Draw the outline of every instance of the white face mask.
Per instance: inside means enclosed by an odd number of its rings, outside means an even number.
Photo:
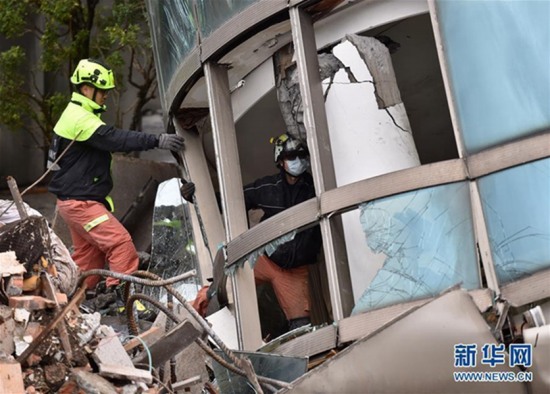
[[[298,176],[302,174],[306,171],[309,166],[309,160],[306,158],[301,158],[297,157],[296,159],[292,160],[285,160],[286,162],[287,171],[290,175],[294,176]]]

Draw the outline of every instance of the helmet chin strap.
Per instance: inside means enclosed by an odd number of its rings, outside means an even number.
[[[92,101],[96,102],[96,97],[98,89],[94,86],[93,96],[92,97]]]

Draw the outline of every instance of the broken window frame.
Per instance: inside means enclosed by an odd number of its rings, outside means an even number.
[[[550,208],[548,204],[550,197],[550,157],[511,168],[488,175],[478,179],[480,194],[494,263],[498,282],[504,284],[517,281],[540,271],[550,268],[550,247],[547,243],[550,239]]]
[[[307,201],[280,214],[241,234],[227,243],[228,265],[232,265],[245,255],[278,237],[307,224],[330,219],[335,213],[351,209],[367,201],[425,187],[460,181],[471,181],[473,202],[480,199],[476,183],[476,178],[520,164],[550,157],[550,134],[547,130],[540,134],[486,149],[471,155],[465,155],[457,120],[456,103],[453,99],[449,82],[448,66],[443,48],[435,1],[429,0],[428,4],[440,57],[441,67],[457,144],[459,148],[459,159],[438,162],[367,179],[335,189],[328,188],[320,190],[317,198]],[[537,294],[531,292],[529,296],[521,296],[520,288],[524,288],[525,284],[536,287],[548,279],[548,270],[540,272],[519,281],[510,283],[500,288],[494,271],[488,239],[487,230],[481,210],[474,209],[473,216],[477,222],[476,233],[488,282],[488,287],[496,293],[502,292],[520,302],[540,298],[542,293],[548,295],[550,290],[544,289]],[[191,54],[180,64],[178,73],[172,78],[165,101],[165,108],[176,106],[181,102],[182,93],[200,72],[201,65],[196,62],[198,58]],[[216,52],[220,52],[227,41],[227,36],[221,41],[221,34],[229,31],[227,22],[199,45],[202,49],[200,59],[205,61],[213,59]],[[241,30],[247,29],[281,11],[279,1],[275,7],[266,8],[243,26]],[[305,2],[296,1],[289,5],[296,21],[301,13],[307,12],[300,8]],[[260,9],[255,4],[234,17],[231,22]],[[304,51],[316,52],[315,38],[304,43]],[[302,70],[309,69],[304,56],[298,56],[297,61]],[[312,117],[320,105],[314,104],[308,108],[307,116]],[[334,294],[338,291],[338,279],[333,276],[331,280]],[[326,243],[333,245],[332,235],[327,230]],[[303,34],[300,27],[292,26],[293,34]],[[319,160],[314,167],[320,170],[326,164]],[[228,166],[237,164],[239,160],[229,159]],[[229,37],[236,37],[239,33],[234,31]],[[317,138],[316,132],[307,138]],[[281,225],[275,231],[275,224]],[[318,146],[313,139],[313,146]]]
[[[468,290],[481,288],[481,282],[474,237],[472,213],[467,182],[457,182],[413,191],[364,203],[359,207],[361,227],[366,238],[367,245],[372,252],[385,256],[382,264],[357,300],[352,315],[391,305],[429,297],[434,297],[452,287],[457,285]]]
[[[192,215],[192,206],[180,194],[181,180],[177,178],[172,178],[159,184],[153,212],[153,217],[151,255],[147,270],[154,273],[164,279],[182,274],[195,269],[197,273],[191,277],[173,285],[176,290],[184,295],[185,299],[194,299],[201,287],[204,278],[198,258],[198,243],[195,236]],[[146,293],[166,303],[167,292],[162,288],[153,287],[144,289]],[[183,240],[185,244],[176,241]]]
[[[489,287],[498,292],[498,284],[496,283],[495,276],[491,275],[490,271],[494,271],[494,267],[490,261],[488,262],[484,261],[485,266],[486,274],[489,278],[490,283]],[[473,215],[475,217],[478,224],[477,229],[477,233],[481,233],[486,230],[486,226],[484,224],[484,219],[479,210],[476,210]],[[495,160],[495,164],[500,167],[506,167],[504,166],[499,166],[498,161],[503,158],[500,157],[498,160],[495,154],[489,150],[489,152],[484,152],[483,156],[493,156],[492,159]],[[472,192],[474,196],[478,193],[475,187],[475,177],[465,177],[463,178],[471,181],[473,191]],[[475,161],[479,161],[481,156],[476,156],[473,161],[473,166],[480,165]],[[530,158],[535,158],[538,156],[530,154]],[[484,234],[478,234],[478,241],[482,236]],[[489,249],[486,245],[483,249]],[[332,212],[329,212],[328,215],[332,215]],[[546,151],[543,155],[547,155]],[[468,156],[467,158],[462,160],[468,160]],[[513,165],[512,162],[508,164]],[[493,169],[494,172],[497,169]],[[323,203],[321,199],[321,205]],[[232,248],[228,248],[229,251]],[[515,146],[517,149],[517,144]],[[296,57],[299,59],[299,56]]]

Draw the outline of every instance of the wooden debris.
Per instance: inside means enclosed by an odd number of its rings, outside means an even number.
[[[48,325],[40,334],[29,346],[17,359],[17,362],[24,363],[26,359],[37,347],[46,337],[57,325],[58,323],[64,319],[66,313],[71,310],[74,305],[80,303],[85,293],[86,287],[82,286],[76,293],[71,300],[63,309]]]
[[[24,206],[24,203],[18,188],[16,180],[13,177],[9,176],[6,179],[9,188],[14,202],[18,211],[20,218],[24,219],[28,217],[28,214]]]
[[[57,292],[54,286],[48,273],[44,272],[40,276],[41,280],[42,290],[47,299],[53,302],[55,311],[57,313],[61,312],[61,308],[57,298]],[[63,318],[58,325],[57,329],[61,343],[65,352],[66,359],[70,362],[73,358],[73,354],[66,325]]]

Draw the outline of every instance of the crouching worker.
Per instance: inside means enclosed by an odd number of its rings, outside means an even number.
[[[118,273],[129,274],[137,270],[139,262],[138,255],[130,235],[120,222],[113,216],[114,206],[109,194],[113,186],[111,174],[111,153],[118,152],[144,151],[155,148],[166,149],[176,152],[183,148],[183,137],[173,134],[163,134],[159,136],[142,132],[123,130],[105,124],[100,117],[106,109],[105,104],[109,91],[116,87],[112,69],[95,60],[85,59],[79,62],[70,79],[75,89],[71,99],[54,128],[54,135],[48,157],[49,167],[66,151],[53,168],[54,174],[49,185],[49,191],[57,196],[57,207],[59,213],[69,227],[74,247],[73,259],[82,271],[104,268],[107,261],[110,270]],[[100,276],[91,276],[86,279],[87,288],[92,290],[98,283]],[[110,277],[106,279],[107,288],[113,291],[120,281]]]
[[[269,256],[265,254],[259,257],[254,267],[255,284],[270,283],[289,324],[289,331],[310,323],[309,265],[317,262],[317,258],[321,245],[321,235],[319,226],[313,227],[296,233],[294,239],[278,246],[276,250]],[[287,134],[283,134],[271,140],[274,145],[274,161],[279,170],[277,174],[263,177],[244,187],[245,209],[260,209],[264,211],[261,222],[293,206],[315,197],[314,185],[311,174],[307,171],[309,167],[309,151],[302,142]],[[181,186],[181,194],[188,201],[192,202],[195,185],[189,182]],[[200,305],[201,299],[194,302]]]

